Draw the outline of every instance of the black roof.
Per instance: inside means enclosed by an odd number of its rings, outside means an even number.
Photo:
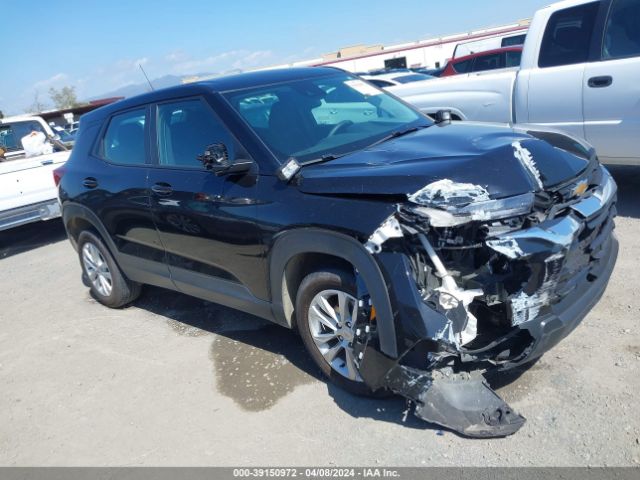
[[[341,70],[330,67],[298,67],[296,68],[282,68],[237,74],[213,79],[170,87],[131,97],[98,109],[83,116],[89,120],[93,120],[111,114],[112,112],[173,98],[215,92],[223,92],[251,88],[294,80],[318,77],[334,74]]]

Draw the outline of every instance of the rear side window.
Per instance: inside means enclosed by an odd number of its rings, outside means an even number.
[[[497,69],[504,68],[504,55],[505,54],[501,53],[487,55],[476,57],[473,67],[473,72],[492,70]]]
[[[582,63],[587,61],[595,21],[600,3],[594,2],[558,11],[551,16],[544,35],[538,64],[541,68]]]
[[[456,72],[459,73],[470,73],[473,62],[473,58],[468,60],[462,61],[454,63],[453,62],[453,67]]]
[[[636,56],[640,56],[640,0],[614,0],[606,26],[602,56],[604,60]]]
[[[146,163],[145,140],[146,109],[142,108],[115,115],[111,119],[103,139],[101,156],[105,159],[112,163],[127,165],[141,165]]]
[[[235,158],[234,143],[233,138],[208,105],[199,99],[194,99],[158,105],[158,135],[159,161],[160,165],[202,169],[203,165],[197,158],[205,152],[207,146],[217,143],[222,143],[226,146],[230,159]]]

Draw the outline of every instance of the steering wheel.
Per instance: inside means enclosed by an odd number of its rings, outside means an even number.
[[[345,120],[336,124],[331,130],[328,135],[328,137],[331,137],[338,133],[341,130],[345,128],[354,124],[355,123],[349,120]]]

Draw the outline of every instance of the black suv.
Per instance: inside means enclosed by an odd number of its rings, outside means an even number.
[[[303,68],[250,73],[157,91],[103,107],[84,116],[70,161],[55,172],[66,228],[94,296],[105,305],[117,308],[134,301],[144,283],[169,288],[244,311],[298,330],[311,356],[329,378],[355,393],[396,392],[415,402],[417,416],[474,437],[513,434],[524,422],[490,388],[481,374],[490,369],[505,370],[535,359],[571,332],[602,295],[615,263],[618,246],[612,233],[617,187],[588,145],[557,132],[448,121],[443,112],[436,122],[389,94],[346,72],[329,68]]]

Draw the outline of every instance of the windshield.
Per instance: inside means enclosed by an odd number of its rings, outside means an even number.
[[[370,84],[345,73],[339,73],[326,77],[300,80],[228,93],[224,96],[281,162],[293,157],[300,163],[328,156],[338,156],[364,148],[392,133],[433,123],[426,117]]]

